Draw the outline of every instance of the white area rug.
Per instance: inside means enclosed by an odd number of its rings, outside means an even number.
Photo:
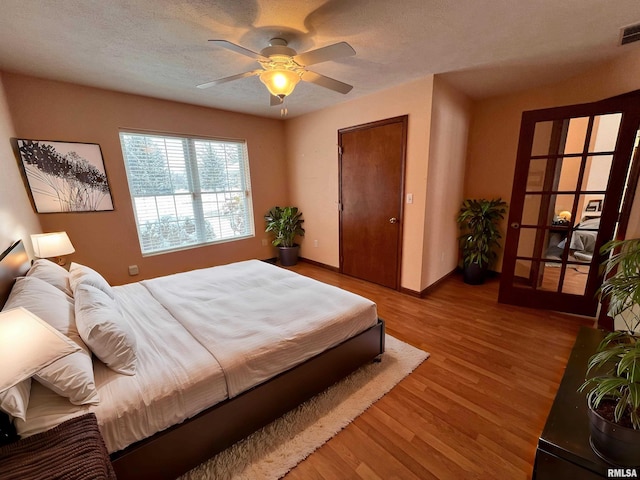
[[[425,360],[430,355],[386,334],[386,351],[381,362],[366,365],[346,378],[265,427],[182,476],[180,480],[261,479],[276,479],[281,477],[321,446],[378,400]]]

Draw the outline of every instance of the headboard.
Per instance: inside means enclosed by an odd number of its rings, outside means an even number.
[[[0,308],[3,307],[9,295],[11,289],[17,277],[25,275],[30,266],[30,261],[23,244],[20,239],[0,255]]]

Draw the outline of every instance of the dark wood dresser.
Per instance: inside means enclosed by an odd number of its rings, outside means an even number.
[[[578,335],[566,368],[565,372],[542,433],[539,439],[533,471],[533,480],[544,480],[572,478],[584,480],[607,478],[607,469],[612,467],[597,456],[589,445],[589,423],[587,415],[586,394],[577,392],[578,388],[584,382],[588,360],[595,351],[599,343],[605,335],[604,331],[582,327]]]

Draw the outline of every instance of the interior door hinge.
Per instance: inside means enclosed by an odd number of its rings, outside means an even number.
[[[342,155],[343,153],[343,147],[340,145],[338,145],[338,151],[339,155]]]

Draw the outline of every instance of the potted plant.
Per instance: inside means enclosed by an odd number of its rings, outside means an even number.
[[[280,256],[280,263],[284,266],[291,266],[297,263],[299,249],[299,245],[294,242],[296,236],[304,236],[305,231],[301,224],[305,221],[301,219],[302,214],[297,207],[283,207],[275,206],[265,215],[266,227],[266,232],[272,232],[275,237],[271,244],[279,248]]]
[[[465,199],[458,214],[457,221],[463,233],[459,238],[462,252],[463,270],[465,283],[472,284],[480,284],[484,282],[489,265],[494,261],[497,256],[495,248],[500,247],[498,240],[502,237],[498,227],[499,220],[503,219],[507,209],[507,203],[498,198],[493,200],[479,199]]]
[[[599,291],[601,298],[609,301],[608,314],[615,319],[620,319],[624,324],[624,330],[615,331],[607,334],[588,363],[587,378],[579,391],[589,388],[587,397],[592,447],[597,454],[614,465],[640,467],[640,333],[638,329],[640,323],[640,238],[608,242],[600,251],[604,254],[614,253],[603,263],[605,279]]]

